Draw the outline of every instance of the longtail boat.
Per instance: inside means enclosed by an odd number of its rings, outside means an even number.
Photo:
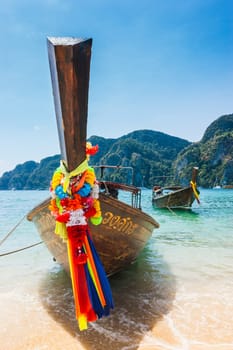
[[[194,167],[192,173],[192,177],[189,185],[185,187],[179,186],[167,186],[163,187],[155,185],[152,190],[152,202],[153,206],[158,208],[177,209],[191,209],[193,203],[196,199],[198,203],[200,203],[199,198],[199,191],[197,188],[196,182],[198,171],[198,167]]]
[[[61,158],[65,161],[70,172],[86,159],[86,137],[88,106],[88,96],[92,39],[60,38],[47,38],[51,78],[61,154]],[[134,186],[101,181],[100,186],[99,200],[103,218],[101,225],[95,225],[90,222],[90,230],[94,244],[107,274],[109,276],[127,267],[135,261],[151,236],[154,229],[159,227],[157,220],[141,210],[141,189]],[[49,206],[51,198],[47,198],[28,213],[27,219],[35,224],[42,239],[56,261],[63,266],[66,271],[70,274],[66,245],[59,236],[55,234],[55,219],[49,210]],[[113,196],[113,189],[129,193],[132,198],[131,205]]]

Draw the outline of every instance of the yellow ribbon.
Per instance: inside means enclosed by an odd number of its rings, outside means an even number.
[[[192,181],[190,181],[190,184],[192,188],[194,195],[198,203],[200,203],[199,199],[199,195],[196,188],[196,183],[195,183]]]
[[[84,171],[88,169],[88,162],[86,158],[78,167],[70,172],[69,173],[66,165],[64,161],[61,161],[60,164],[60,169],[64,176],[64,180],[63,187],[64,192],[66,192],[68,188],[70,181],[71,178],[79,175],[84,172]]]

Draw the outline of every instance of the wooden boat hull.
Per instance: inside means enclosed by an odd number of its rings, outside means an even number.
[[[62,161],[66,164],[66,171],[70,174],[87,160],[86,137],[87,122],[89,77],[92,39],[84,40],[76,38],[47,38],[49,60],[55,108]],[[140,206],[134,203],[130,206],[104,193],[100,193],[100,202],[103,220],[101,224],[97,226],[90,224],[90,230],[96,248],[107,274],[111,275],[131,264],[135,260],[154,230],[158,225],[154,219],[140,210]],[[48,208],[51,199],[47,199],[28,214],[28,219],[34,222],[42,239],[55,259],[69,272],[69,265],[66,244],[55,233],[55,220]],[[118,189],[129,190],[132,194],[132,198],[139,199],[139,189],[127,186]]]
[[[158,208],[182,209],[191,209],[193,203],[195,199],[195,197],[193,191],[191,187],[185,187],[187,188],[182,188],[173,192],[168,193],[168,194],[157,196],[153,193],[152,204]]]
[[[100,194],[100,200],[103,219],[102,223],[97,226],[90,224],[90,229],[95,246],[105,269],[107,275],[111,275],[125,268],[134,262],[150,237],[154,229],[159,227],[159,224],[150,216],[138,209],[132,207],[118,200],[104,194]],[[65,270],[69,273],[69,266],[66,243],[63,242],[60,237],[55,234],[55,220],[48,208],[50,199],[47,199],[31,211],[27,216],[28,220],[33,221],[36,226],[41,237],[48,249],[59,264],[63,266]]]

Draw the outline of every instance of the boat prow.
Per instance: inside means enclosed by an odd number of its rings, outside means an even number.
[[[70,174],[81,165],[86,162],[86,138],[88,103],[89,76],[92,39],[85,40],[70,38],[48,38],[48,44],[49,60],[58,131],[61,153],[61,159],[68,165],[65,171]],[[132,193],[132,206],[111,196],[111,190],[116,184],[105,183],[104,188],[100,194],[99,200],[103,219],[101,225],[94,225],[89,222],[92,237],[107,274],[111,275],[125,268],[135,260],[152,234],[153,230],[160,226],[155,220],[141,210],[140,191],[137,187],[121,185],[119,189]],[[27,216],[36,226],[42,239],[57,262],[63,265],[65,269],[69,274],[69,265],[67,253],[67,246],[60,237],[55,234],[55,219],[49,209],[50,198],[34,208]]]

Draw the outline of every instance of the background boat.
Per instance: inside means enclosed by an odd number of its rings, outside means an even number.
[[[197,166],[193,168],[192,177],[189,186],[184,187],[178,186],[165,186],[167,187],[154,186],[152,192],[152,203],[155,207],[159,208],[178,209],[190,209],[195,199],[199,202],[199,192],[196,186],[196,181],[198,170]]]

